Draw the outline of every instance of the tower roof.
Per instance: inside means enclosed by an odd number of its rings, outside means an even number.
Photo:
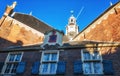
[[[70,19],[76,19],[73,14],[70,16]]]

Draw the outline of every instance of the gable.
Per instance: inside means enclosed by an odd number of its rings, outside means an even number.
[[[62,39],[63,41],[62,37],[63,39],[63,33],[60,32],[56,30],[52,30],[48,32],[45,34],[45,37],[42,47],[46,47],[47,44],[47,48],[49,46],[55,46],[53,45],[58,46],[58,45],[61,46],[62,44]]]

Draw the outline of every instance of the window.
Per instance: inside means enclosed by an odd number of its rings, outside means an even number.
[[[71,22],[73,22],[73,19],[71,19]]]
[[[102,74],[103,70],[102,69],[102,59],[99,51],[94,51],[90,52],[84,49],[83,51],[82,49],[82,54],[83,68],[84,74]]]
[[[20,62],[22,58],[22,54],[24,53],[18,52],[16,53],[9,53],[6,60],[5,64],[4,68],[5,66],[5,69],[3,69],[4,74],[15,74],[16,72],[17,67],[19,62]]]
[[[59,52],[50,52],[44,51],[42,54],[41,64],[40,71],[41,71],[40,74],[56,74],[57,65],[58,59],[59,54],[58,56]]]

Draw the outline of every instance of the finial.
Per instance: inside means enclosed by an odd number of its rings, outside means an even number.
[[[31,11],[29,15],[32,15],[32,11]]]
[[[16,1],[12,3],[14,4],[11,5],[12,8],[16,8],[15,7],[17,3]]]
[[[74,11],[72,10],[70,11],[73,16]]]
[[[113,4],[110,0],[110,6],[114,5]]]

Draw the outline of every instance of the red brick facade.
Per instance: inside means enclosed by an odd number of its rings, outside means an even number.
[[[81,49],[67,49],[63,51],[60,51],[59,57],[59,61],[66,61],[66,71],[64,75],[60,75],[62,76],[84,76],[82,75],[75,75],[74,72],[74,68],[73,70],[74,66],[74,62],[77,60],[81,60]],[[119,76],[120,74],[120,68],[119,70],[120,63],[119,65],[120,61],[119,57],[120,51],[119,53],[120,48],[116,48],[112,47],[114,48],[108,47],[106,48],[102,47],[100,51],[102,52],[102,58],[105,60],[112,60],[113,64],[113,66],[115,73],[114,75],[108,75],[110,76]],[[27,63],[26,65],[24,74],[21,75],[23,76],[27,76],[25,75],[30,76],[40,76],[38,75],[32,75],[31,73],[31,69],[34,62],[42,60],[41,59],[41,53],[43,52],[34,52],[34,49],[33,52],[24,52],[24,54],[22,60],[23,61]],[[1,56],[0,59],[0,60],[4,62],[6,57],[7,57],[7,53],[3,53],[3,54],[1,53],[2,58]],[[15,75],[18,76],[22,76],[20,75]],[[58,76],[59,76],[59,75],[55,75]],[[106,76],[107,76],[107,75],[103,75]]]
[[[74,38],[75,42],[77,39],[77,41],[86,40],[101,41],[112,41],[117,42],[119,41],[120,43],[120,37],[119,39],[120,35],[120,32],[119,34],[120,26],[119,28],[120,24],[119,25],[120,21],[120,8],[117,6],[120,6],[120,4],[119,2],[116,6],[112,7],[100,16],[95,20],[81,32]]]
[[[23,56],[22,57],[21,62],[26,62],[25,68],[22,74],[14,74],[16,75],[10,74],[6,76],[42,76],[39,71],[39,73],[40,74],[33,75],[31,71],[32,71],[33,63],[37,61],[41,63],[43,63],[41,61],[42,53],[45,51],[59,51],[59,58],[57,63],[59,63],[59,61],[63,61],[66,62],[65,70],[64,74],[60,75],[55,74],[54,76],[84,76],[84,74],[81,74],[75,75],[74,70],[74,62],[80,60],[81,62],[82,58],[82,54],[81,53],[83,49],[86,49],[91,52],[91,50],[94,51],[96,50],[92,50],[97,48],[97,50],[102,54],[100,54],[102,58],[101,61],[103,69],[102,72],[103,72],[102,75],[86,75],[89,76],[120,76],[120,50],[120,45],[119,41],[120,41],[119,37],[120,37],[119,31],[120,21],[120,10],[119,8],[113,9],[115,7],[120,6],[120,4],[119,2],[110,8],[101,16],[97,19],[101,19],[101,17],[107,17],[103,15],[105,14],[106,16],[106,12],[108,16],[107,19],[103,20],[94,20],[97,21],[98,21],[98,23],[95,27],[91,29],[90,27],[96,22],[94,22],[90,25],[84,30],[75,37],[73,43],[71,42],[66,43],[59,42],[60,44],[54,44],[52,45],[46,44],[45,43],[46,47],[38,43],[43,42],[43,36],[40,31],[41,36],[40,34],[38,37],[38,35],[34,33],[37,30],[30,28],[24,28],[27,27],[27,25],[20,22],[8,16],[3,16],[1,20],[0,31],[0,48],[3,48],[1,49],[0,50],[0,62],[4,62],[4,66],[6,64],[8,55],[10,53],[23,52]],[[113,64],[112,67],[113,65],[114,74],[112,75],[105,75],[104,71],[103,62],[105,60],[111,60]],[[6,68],[2,68],[3,69],[0,69],[2,75],[5,76],[3,70]],[[115,11],[113,12],[115,13],[109,14],[109,9],[111,13],[111,9]],[[27,45],[29,44],[33,44],[32,46],[21,46],[23,45]],[[32,29],[33,30],[28,30],[28,29]],[[25,27],[21,27],[21,26],[25,26]],[[39,44],[37,45],[33,45],[35,44]],[[99,21],[100,21],[102,22],[99,23]],[[91,30],[88,32],[86,31]],[[63,44],[61,45],[60,45],[61,43]],[[40,63],[39,67],[41,65]],[[40,71],[41,69],[38,70]],[[117,14],[116,12],[117,10]]]

